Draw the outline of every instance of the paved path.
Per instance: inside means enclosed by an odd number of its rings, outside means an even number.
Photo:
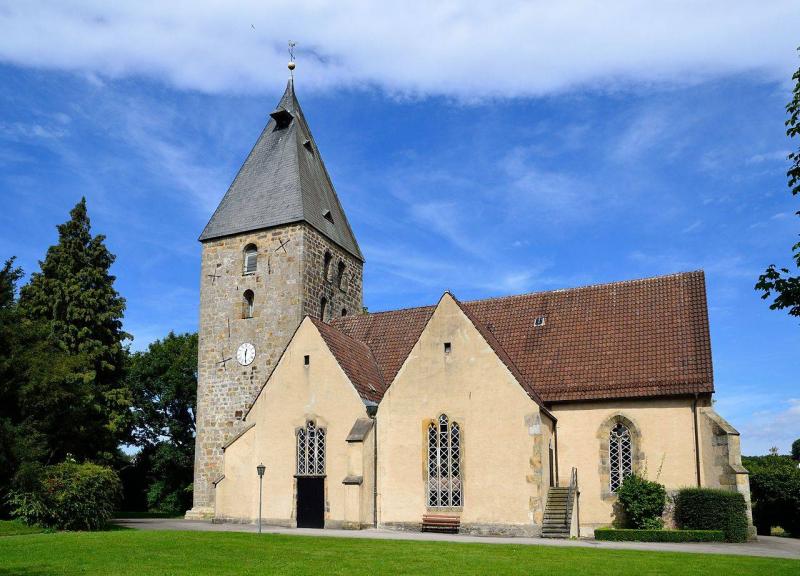
[[[532,545],[662,551],[741,555],[787,558],[800,560],[800,539],[760,536],[758,541],[739,544],[715,543],[686,543],[682,544],[662,543],[606,542],[596,541],[592,539],[566,540],[514,537],[492,537],[395,531],[372,529],[357,531],[350,530],[285,528],[272,526],[262,526],[263,533],[276,534],[355,538],[432,541],[442,541],[470,543]],[[146,530],[186,530],[190,531],[257,532],[257,526],[248,524],[213,524],[209,521],[204,521],[177,519],[120,519],[113,522],[119,525],[131,528]]]

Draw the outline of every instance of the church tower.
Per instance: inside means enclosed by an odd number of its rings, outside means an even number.
[[[339,316],[361,313],[363,257],[336,194],[294,92],[293,80],[289,80],[287,88],[261,135],[199,238],[202,245],[194,493],[193,508],[186,517],[207,517],[214,513],[214,485],[221,475],[223,447],[243,430],[242,418],[271,373],[287,343],[305,315],[316,316],[326,321]]]

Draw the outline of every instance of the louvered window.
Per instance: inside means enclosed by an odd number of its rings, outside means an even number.
[[[313,421],[308,421],[305,427],[297,430],[297,476],[325,476],[325,436],[326,432],[324,428],[317,428]]]
[[[461,507],[463,503],[462,483],[460,462],[461,448],[461,432],[459,424],[455,422],[450,422],[447,416],[442,413],[436,421],[430,423],[428,427],[428,472],[427,503],[428,507],[441,508]]]
[[[337,285],[339,289],[344,289],[345,283],[345,273],[346,267],[345,263],[340,261],[337,268]]]
[[[610,433],[609,451],[610,471],[610,489],[612,493],[616,492],[623,482],[626,477],[632,474],[632,449],[631,436],[629,431],[622,423],[617,423]]]
[[[330,266],[332,261],[332,257],[331,253],[326,251],[324,255],[323,262],[323,278],[326,282],[330,280]]]
[[[242,315],[244,319],[252,318],[254,313],[254,294],[252,290],[246,290],[243,295],[243,300],[242,304],[243,308]]]
[[[256,245],[250,244],[245,248],[244,255],[244,259],[243,274],[254,274],[257,270],[257,260],[258,254]]]

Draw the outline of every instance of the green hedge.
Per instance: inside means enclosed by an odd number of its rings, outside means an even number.
[[[686,488],[680,490],[675,499],[675,520],[679,528],[690,530],[723,530],[727,542],[745,542],[748,537],[747,507],[743,495],[737,492],[716,489],[698,488]]]
[[[725,542],[725,536],[722,530],[648,530],[626,529],[595,529],[594,534],[596,540],[610,541],[655,542]]]

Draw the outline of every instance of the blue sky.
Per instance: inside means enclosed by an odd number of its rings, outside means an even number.
[[[561,20],[528,38],[511,29],[523,54],[504,57],[508,44],[484,33],[480,58],[458,52],[459,26],[479,26],[482,15],[468,11],[441,24],[445,40],[429,46],[432,64],[417,43],[395,37],[385,15],[366,15],[385,27],[385,41],[369,45],[372,63],[359,50],[364,40],[350,34],[354,47],[346,48],[347,21],[338,37],[301,9],[320,43],[298,50],[297,93],[366,259],[365,304],[375,310],[434,303],[445,288],[465,299],[568,287],[698,269],[706,270],[718,410],[742,432],[744,453],[762,453],[775,444],[785,451],[800,434],[799,321],[769,308],[752,289],[758,275],[769,263],[786,264],[798,231],[797,204],[786,187],[788,142],[783,124],[796,60],[785,12],[764,10],[746,23],[735,20],[693,32],[682,12],[663,14],[664,26],[650,28],[652,38],[627,46],[610,32],[594,51],[583,50],[593,68],[576,64],[569,51],[542,50],[542,35],[557,39]],[[83,29],[87,20],[63,18],[58,4],[43,3],[35,14],[0,10],[0,30],[36,20],[42,44],[35,51],[23,35],[0,41],[0,258],[16,255],[27,273],[34,270],[72,206],[85,194],[94,226],[116,255],[117,287],[128,301],[125,323],[137,350],[169,332],[196,330],[200,247],[196,240],[285,88],[285,61],[272,23],[255,10],[241,34],[247,40],[224,50],[193,33],[217,19],[213,11],[195,18],[154,46],[132,42],[160,25],[151,14],[103,13],[102,5],[76,3],[103,27]],[[263,65],[237,68],[235,57],[266,49]],[[592,43],[605,34],[585,24]],[[198,64],[191,51],[201,51],[206,60]],[[735,2],[734,17],[747,17]],[[166,56],[160,42],[173,42]]]

